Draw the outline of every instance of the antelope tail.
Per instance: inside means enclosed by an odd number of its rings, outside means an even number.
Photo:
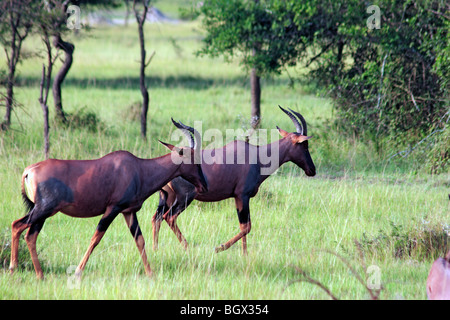
[[[26,186],[28,175],[27,173],[24,173],[22,177],[21,184],[21,191],[23,202],[26,208],[27,212],[29,212],[33,209],[35,205],[29,198],[27,194],[27,190],[25,189],[29,186]]]

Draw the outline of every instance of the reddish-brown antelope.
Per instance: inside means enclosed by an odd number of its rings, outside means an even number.
[[[438,258],[433,264],[429,273],[426,286],[427,293],[428,299],[433,300],[450,300],[450,250],[444,258]]]
[[[37,277],[42,279],[43,275],[36,250],[36,241],[39,233],[46,219],[60,211],[72,217],[85,218],[103,215],[92,238],[88,248],[76,270],[76,275],[80,276],[92,252],[104,235],[108,227],[118,214],[122,213],[136,243],[144,265],[146,274],[150,276],[152,273],[145,250],[145,243],[138,222],[136,214],[140,209],[144,201],[151,195],[173,179],[179,176],[193,184],[193,188],[199,193],[205,192],[208,188],[200,165],[194,163],[195,153],[194,145],[198,143],[192,136],[190,148],[179,148],[170,144],[162,143],[172,152],[163,156],[152,159],[141,159],[126,151],[117,151],[95,160],[61,160],[51,159],[40,162],[27,167],[22,176],[22,195],[25,203],[29,210],[28,214],[12,223],[12,233],[10,270],[12,274],[18,263],[18,253],[19,237],[24,230],[29,228],[25,238],[30,253]]]
[[[166,221],[181,243],[187,248],[187,243],[176,223],[176,219],[194,199],[206,202],[220,201],[229,198],[235,198],[235,202],[240,226],[240,232],[224,244],[216,248],[216,253],[225,250],[242,238],[243,254],[247,253],[246,237],[251,229],[249,200],[257,194],[259,186],[281,165],[290,161],[298,165],[309,176],[315,176],[316,170],[308,149],[308,141],[311,137],[307,136],[307,127],[306,122],[302,115],[292,110],[288,111],[280,107],[292,120],[296,128],[296,132],[289,133],[277,127],[282,139],[270,144],[261,146],[255,146],[243,141],[234,141],[221,148],[201,151],[202,159],[202,170],[208,182],[208,192],[201,194],[197,192],[192,184],[181,177],[176,178],[163,187],[160,193],[160,200],[158,208],[152,219],[153,235],[153,247],[156,251],[158,244],[158,235],[162,219]],[[261,155],[268,155],[272,160],[276,158],[276,165],[262,161]],[[181,127],[193,133],[197,131],[180,123]],[[212,160],[205,162],[205,151]],[[231,163],[221,161],[224,159],[232,159]],[[245,155],[242,159],[239,155]]]

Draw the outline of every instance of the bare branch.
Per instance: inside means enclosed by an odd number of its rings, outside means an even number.
[[[4,46],[4,51],[6,55],[7,59],[8,65],[10,64],[10,59],[7,48],[5,47]]]
[[[148,60],[145,64],[145,67],[147,67],[150,63],[154,56],[156,52],[154,50],[153,52],[150,56]]]
[[[44,102],[43,93],[46,77],[45,66],[43,63],[42,69],[42,73],[40,85],[40,96],[38,100],[39,100],[43,112],[44,122],[44,147],[45,159],[48,159],[49,155],[49,133],[48,112],[48,107],[46,103],[46,101],[47,97],[46,97]],[[48,96],[48,85],[47,83],[46,93]]]
[[[399,155],[403,158],[407,156],[413,152],[416,148],[431,137],[437,133],[443,132],[445,130],[445,126],[444,128],[435,130],[428,135],[417,143],[414,147],[400,151],[390,156],[387,160],[388,161],[389,161],[393,158]],[[446,112],[441,119],[440,123],[442,123],[442,122],[446,115],[448,115],[447,119],[444,124],[448,123],[450,119],[450,109]]]
[[[309,61],[306,66],[307,67],[308,67],[317,59],[324,53],[332,46],[334,42],[332,42],[328,44],[321,50],[321,52],[309,60]]]
[[[410,91],[410,95],[412,99],[412,101],[417,111],[419,111],[419,108],[414,98],[414,96],[412,92],[413,91]]]
[[[384,57],[381,70],[381,74],[379,90],[378,94],[378,98],[377,107],[375,108],[379,109],[381,102],[382,95],[381,95],[383,80],[384,75],[384,71],[386,60],[388,56],[388,53],[386,53],[386,55]]]
[[[45,77],[45,66],[43,63],[42,70],[42,74],[40,84],[40,95],[38,101],[41,103],[39,104],[43,104],[44,100],[43,99],[43,92]]]
[[[306,272],[299,268],[295,266],[293,266],[296,270],[298,272],[306,279],[299,279],[291,281],[286,285],[286,288],[294,283],[299,282],[307,282],[318,286],[323,290],[334,300],[340,300],[334,295],[333,295],[331,291],[325,286],[320,282],[310,277]]]
[[[431,12],[444,18],[448,20],[450,20],[450,16],[448,16],[444,14],[437,11],[431,9],[427,9],[427,11]]]

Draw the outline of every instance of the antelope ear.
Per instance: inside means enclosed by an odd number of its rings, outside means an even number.
[[[157,140],[167,148],[172,151],[173,150],[175,146],[171,144],[166,143],[160,140]]]
[[[293,138],[293,142],[296,143],[301,143],[313,137],[311,136],[295,135]]]
[[[183,149],[175,146],[171,144],[163,142],[159,140],[158,141],[170,150],[173,151],[177,152],[181,157],[183,154]]]
[[[280,134],[283,138],[287,136],[288,134],[288,132],[282,129],[277,126],[277,128]]]

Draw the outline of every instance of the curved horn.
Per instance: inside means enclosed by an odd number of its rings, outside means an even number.
[[[198,131],[192,127],[188,126],[184,124],[180,121],[177,122],[176,125],[174,121],[175,126],[180,129],[186,134],[188,134],[184,132],[188,131],[193,134],[192,135],[192,137],[189,133],[190,144],[190,147],[194,149],[198,149],[196,148],[202,144],[198,142],[202,141],[201,140],[201,137]]]
[[[284,109],[280,106],[279,107],[280,109],[290,117],[294,124],[296,128],[296,132],[302,134],[300,135],[304,135],[304,131],[302,126],[299,122],[297,118],[290,112]]]
[[[196,143],[193,136],[192,136],[190,132],[194,133],[192,132],[194,131],[189,130],[185,125],[180,122],[177,122],[171,118],[172,121],[175,126],[182,131],[184,135],[188,138],[190,148],[195,148],[196,144]],[[193,130],[192,127],[191,129]]]
[[[303,131],[302,135],[307,136],[307,126],[306,122],[304,118],[300,113],[296,112],[289,108],[289,110],[297,116],[301,122],[303,130]]]
[[[194,144],[192,148],[197,149],[197,147],[201,146],[201,138],[200,134],[197,130],[192,127],[188,126],[184,124],[180,121],[178,122],[187,130],[193,134]]]

